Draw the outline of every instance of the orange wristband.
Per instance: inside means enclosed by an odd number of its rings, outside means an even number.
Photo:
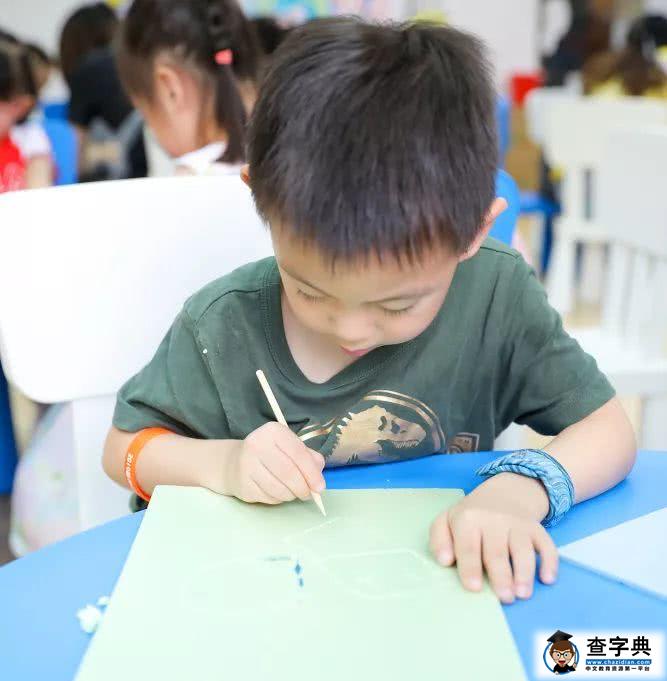
[[[148,502],[151,498],[139,485],[136,478],[136,465],[140,454],[145,445],[152,439],[157,436],[165,434],[172,434],[172,432],[164,428],[154,427],[156,428],[149,428],[139,431],[128,447],[125,462],[125,475],[128,483],[131,488],[139,497]]]

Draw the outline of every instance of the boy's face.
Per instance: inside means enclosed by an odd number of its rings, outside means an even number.
[[[286,302],[294,316],[303,327],[319,335],[347,356],[360,357],[381,346],[404,343],[417,337],[428,328],[443,304],[450,287],[458,264],[475,255],[490,231],[495,220],[507,206],[505,199],[496,197],[477,236],[466,252],[458,254],[445,245],[426,249],[419,259],[412,263],[404,259],[400,263],[389,253],[381,261],[376,255],[354,262],[337,262],[334,268],[315,248],[292,238],[289,227],[272,221],[271,232],[275,255],[280,271]],[[250,168],[244,165],[240,175],[246,184],[252,185]]]
[[[360,357],[381,346],[404,343],[417,337],[431,324],[445,300],[458,264],[475,254],[488,232],[496,215],[505,208],[502,198],[492,208],[488,223],[468,251],[461,255],[444,246],[429,249],[414,263],[398,262],[389,254],[381,261],[374,255],[363,261],[336,264],[335,269],[312,247],[296,242],[286,229],[272,227],[272,237],[277,261],[279,266],[286,300],[295,318],[306,328],[318,334],[349,356]]]

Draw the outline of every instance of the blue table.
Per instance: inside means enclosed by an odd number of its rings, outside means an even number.
[[[90,638],[79,630],[75,612],[88,603],[95,603],[99,596],[110,594],[120,573],[143,516],[140,512],[89,531],[0,568],[0,678],[15,681],[69,681],[73,677]],[[530,679],[533,671],[533,635],[536,630],[616,629],[624,631],[664,631],[667,627],[667,601],[657,599],[563,562],[556,585],[549,587],[537,583],[533,598],[503,608]],[[628,479],[602,496],[579,505],[551,532],[557,544],[562,545],[667,505],[667,454],[643,452]],[[329,470],[325,475],[330,488],[417,487],[457,487],[469,492],[480,482],[473,474],[476,467],[496,457],[498,452],[435,456],[405,463]]]

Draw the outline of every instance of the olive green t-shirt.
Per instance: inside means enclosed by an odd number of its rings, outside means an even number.
[[[323,384],[311,383],[296,365],[285,338],[281,310],[281,283],[275,259],[271,258],[244,266],[206,286],[187,301],[150,363],[120,390],[113,421],[117,428],[131,432],[157,425],[194,438],[241,439],[274,417],[254,373],[259,367],[265,372],[291,429],[312,448],[323,453],[329,466],[401,460],[440,452],[464,452],[493,449],[494,438],[512,422],[527,424],[540,433],[553,435],[588,415],[613,397],[614,391],[593,360],[564,332],[559,315],[548,304],[545,292],[519,254],[490,238],[475,256],[459,266],[443,306],[429,328],[411,342],[374,349]]]

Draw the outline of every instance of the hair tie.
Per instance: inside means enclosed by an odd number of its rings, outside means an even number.
[[[215,62],[219,65],[231,65],[233,62],[233,53],[231,49],[227,48],[218,51],[215,53],[214,58]]]

